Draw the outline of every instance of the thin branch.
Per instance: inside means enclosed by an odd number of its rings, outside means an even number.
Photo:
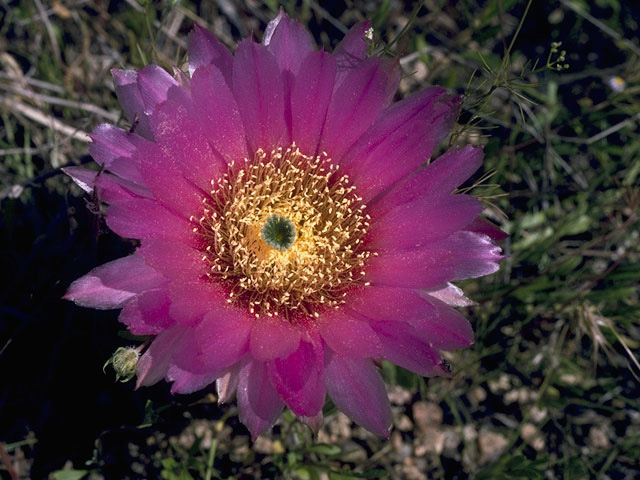
[[[87,133],[79,129],[66,124],[48,115],[37,109],[19,101],[6,97],[0,97],[0,104],[27,117],[28,118],[70,138],[84,142],[92,141]]]
[[[0,85],[0,88],[5,90],[22,96],[28,99],[36,99],[45,103],[67,107],[85,111],[95,114],[108,120],[113,123],[115,123],[120,119],[119,115],[114,114],[103,109],[95,105],[88,103],[64,99],[58,97],[40,94],[14,86],[6,85]]]

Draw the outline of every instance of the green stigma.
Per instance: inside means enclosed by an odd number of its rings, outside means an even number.
[[[273,214],[269,216],[261,230],[261,237],[267,245],[280,251],[286,251],[294,242],[296,238],[296,229],[294,223],[285,217],[277,214]]]

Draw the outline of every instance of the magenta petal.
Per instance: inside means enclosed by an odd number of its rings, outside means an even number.
[[[125,305],[119,316],[119,321],[128,326],[132,334],[139,335],[154,335],[159,333],[171,326],[175,323],[169,315],[169,306],[170,302],[166,288],[160,288],[147,290],[135,297]]]
[[[84,191],[89,194],[93,193],[93,190],[96,176],[98,172],[81,167],[66,167],[61,169],[64,173],[70,177],[76,185],[77,185]]]
[[[395,251],[416,249],[425,247],[431,242],[438,241],[467,226],[482,210],[482,204],[472,196],[464,195],[420,198],[416,201],[401,205],[391,210],[383,217],[373,223],[369,233],[370,240],[367,246],[375,250]]]
[[[288,356],[297,349],[300,341],[300,333],[299,329],[295,327],[284,319],[279,317],[272,317],[265,316],[255,320],[251,333],[250,342],[251,354],[256,360],[265,361]]]
[[[334,81],[336,73],[336,67],[334,57],[321,50],[310,54],[304,61],[299,75],[295,76],[291,99],[292,127],[292,138],[303,153],[310,155],[316,154],[321,133],[324,127],[328,110],[334,87]]]
[[[239,377],[238,371],[240,363],[233,366],[222,376],[216,380],[216,388],[218,399],[218,404],[226,403],[231,400],[237,389]]]
[[[282,411],[284,404],[269,379],[264,363],[253,361],[248,361],[239,372],[237,392],[238,409],[240,421],[250,430],[253,441],[259,435],[273,426]]]
[[[209,191],[211,187],[211,181],[220,178],[226,170],[226,164],[220,156],[214,153],[201,129],[199,124],[192,112],[188,110],[186,105],[174,99],[173,93],[169,93],[170,98],[157,108],[151,119],[151,126],[156,140],[164,154],[176,164],[186,179],[204,191]]]
[[[382,112],[378,120],[349,153],[345,159],[345,167],[364,202],[368,202],[377,195],[417,168],[430,157],[435,148],[449,132],[457,115],[459,99],[446,96],[444,90],[438,87],[433,87],[394,104]],[[376,176],[370,173],[377,172]]]
[[[165,237],[177,240],[193,246],[197,245],[198,239],[192,231],[193,225],[185,219],[177,216],[158,203],[150,199],[138,198],[112,203],[108,208],[106,217],[107,223],[114,232],[123,237],[140,239],[145,238]]]
[[[451,283],[447,283],[445,287],[437,287],[433,289],[424,290],[423,293],[424,294],[437,299],[449,305],[457,307],[465,307],[475,305],[476,303],[465,296],[463,290]]]
[[[173,67],[173,76],[179,85],[185,92],[190,93],[191,89],[191,78],[185,74],[182,70],[174,66]]]
[[[202,278],[206,275],[206,265],[202,258],[202,253],[185,244],[170,239],[162,238],[156,238],[152,239],[143,239],[142,244],[137,253],[145,259],[143,260],[155,270],[165,277],[175,282],[195,282]]]
[[[495,242],[500,242],[508,238],[508,234],[507,234],[498,227],[488,220],[481,217],[477,217],[474,221],[469,224],[465,229],[466,230],[476,233],[484,234],[490,238]]]
[[[323,348],[322,341],[318,338],[314,338],[309,341],[303,340],[299,344],[298,349],[286,358],[277,359],[269,363],[269,371],[271,380],[275,388],[287,405],[296,414],[302,416],[315,416],[321,409],[325,400],[325,386],[323,370]]]
[[[140,358],[137,365],[137,377],[136,387],[153,385],[163,378],[167,373],[173,354],[179,347],[184,337],[189,333],[185,327],[175,326],[160,333],[153,341],[145,353]]]
[[[438,286],[450,281],[474,278],[490,274],[498,270],[500,261],[503,257],[500,253],[500,249],[487,236],[464,231],[460,231],[438,242],[429,245],[423,249],[393,253],[383,253],[370,259],[367,266],[367,278],[373,285],[412,288],[425,288]]]
[[[437,350],[433,349],[428,341],[422,339],[413,327],[403,322],[380,322],[370,321],[371,326],[379,336],[382,346],[382,357],[397,365],[423,376],[440,375],[447,372],[443,365],[442,358]]]
[[[393,207],[407,203],[421,197],[447,195],[464,182],[478,169],[482,162],[483,154],[481,147],[466,146],[462,148],[452,148],[439,157],[435,161],[399,182],[386,194],[369,205],[369,212],[372,217],[381,216]]]
[[[267,152],[280,146],[287,133],[284,116],[284,93],[282,76],[275,59],[265,46],[255,43],[250,39],[244,39],[239,45],[234,58],[233,69],[233,90],[245,128],[248,142],[251,152],[261,148]]]
[[[136,149],[149,142],[135,134],[133,134],[108,124],[100,124],[92,131],[90,135],[92,142],[89,146],[89,152],[95,161],[102,166],[119,177],[143,186],[144,182],[137,165],[132,158]]]
[[[190,33],[188,37],[189,67],[189,73],[193,76],[196,70],[207,65],[213,65],[221,71],[226,81],[227,85],[231,85],[231,77],[233,58],[228,49],[211,33],[197,24],[194,24],[194,28]]]
[[[473,331],[468,321],[458,312],[436,299],[410,289],[396,288],[380,288],[371,286],[361,290],[357,295],[352,295],[348,300],[348,304],[355,314],[364,319],[385,322],[404,322],[414,327],[416,335],[436,348],[446,350],[453,350],[468,346],[473,343]],[[390,328],[396,328],[393,324]]]
[[[323,423],[324,418],[322,410],[316,415],[311,417],[303,416],[299,418],[310,427],[315,434],[317,434]]]
[[[95,177],[94,187],[97,192],[97,200],[109,204],[136,199],[145,198],[147,199],[152,198],[152,193],[145,187],[133,182],[121,178],[106,172],[103,172]]]
[[[455,350],[467,347],[473,344],[474,334],[470,323],[463,315],[445,303],[434,297],[422,295],[434,308],[434,312],[427,315],[413,317],[407,322],[414,327],[419,337],[428,342],[436,349],[445,350]]]
[[[326,357],[326,363],[325,367],[327,392],[336,406],[353,420],[372,432],[388,438],[392,423],[390,406],[384,384],[372,361],[368,359],[350,358],[343,357],[328,351]]]
[[[180,324],[194,326],[200,322],[209,311],[219,308],[220,303],[226,303],[226,296],[222,290],[207,279],[207,281],[173,282],[170,285],[171,304],[170,311],[171,316]]]
[[[169,365],[166,376],[168,381],[173,382],[171,389],[171,394],[188,394],[203,389],[215,381],[218,375],[214,373],[202,374],[196,374],[182,369],[175,365]]]
[[[313,40],[303,25],[293,20],[282,10],[281,10],[278,16],[271,21],[267,27],[263,41],[263,43],[274,56],[281,70],[288,70],[296,74],[299,70],[302,63],[306,56],[313,51]]]
[[[176,160],[165,155],[158,145],[150,143],[139,149],[134,154],[134,159],[139,165],[146,184],[153,194],[154,198],[161,202],[165,207],[187,219],[193,216],[199,219],[203,211],[203,192],[185,179],[181,169]]]
[[[80,306],[99,309],[112,309],[121,308],[132,298],[137,294],[149,289],[157,288],[166,282],[164,278],[157,272],[145,264],[139,255],[136,254],[121,258],[97,267],[82,277],[72,283],[63,298],[72,301]]]
[[[339,161],[352,144],[370,127],[380,112],[388,103],[391,99],[388,93],[389,87],[389,77],[383,66],[383,62],[378,59],[373,58],[365,60],[358,68],[348,72],[342,84],[338,87],[333,96],[328,110],[324,131],[319,150],[327,152],[328,156],[334,160]]]
[[[333,54],[336,60],[338,71],[338,79],[337,84],[341,83],[348,71],[357,67],[366,59],[368,51],[368,46],[366,38],[366,31],[372,26],[368,20],[354,25],[336,47]]]
[[[225,81],[221,72],[214,65],[200,67],[194,74],[192,80],[192,93],[195,112],[204,133],[211,144],[224,158],[227,162],[238,161],[248,157],[247,145],[242,121],[236,101],[228,85]]]
[[[202,322],[195,327],[195,339],[200,351],[199,359],[206,370],[222,371],[240,360],[249,349],[249,337],[252,325],[252,318],[242,310],[231,307],[225,303],[222,307],[207,314]]]
[[[182,92],[177,81],[167,72],[162,68],[156,65],[148,65],[139,71],[137,76],[138,86],[144,106],[144,114],[151,115],[157,106],[167,100],[169,90],[173,87]]]
[[[116,94],[126,116],[130,123],[137,122],[136,131],[146,138],[152,139],[151,130],[140,91],[137,82],[137,72],[133,70],[128,70],[112,69],[111,72],[113,77]]]
[[[342,356],[359,358],[368,357],[376,357],[380,356],[381,350],[381,345],[375,333],[367,323],[356,319],[340,310],[334,311],[329,310],[321,315],[319,326],[319,330],[323,339],[331,350]]]

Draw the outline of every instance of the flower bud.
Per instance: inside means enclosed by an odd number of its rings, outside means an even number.
[[[119,347],[107,361],[103,367],[103,372],[109,364],[111,364],[116,374],[116,380],[125,383],[131,380],[135,376],[139,355],[138,349],[131,347]]]

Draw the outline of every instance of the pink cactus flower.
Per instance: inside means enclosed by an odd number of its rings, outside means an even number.
[[[106,224],[122,237],[140,240],[140,246],[133,254],[98,267],[72,284],[64,297],[81,306],[99,309],[122,309],[119,319],[135,334],[154,336],[137,365],[137,386],[147,386],[166,378],[175,393],[191,393],[216,382],[220,402],[236,396],[240,419],[255,437],[273,426],[285,405],[310,425],[319,426],[327,393],[339,409],[370,431],[387,436],[391,425],[390,406],[376,363],[381,357],[425,377],[449,373],[440,351],[460,349],[474,342],[471,325],[454,307],[472,303],[450,282],[492,274],[499,268],[501,231],[480,217],[481,203],[469,195],[451,193],[481,165],[482,150],[474,147],[453,148],[425,167],[425,163],[453,126],[461,100],[434,86],[398,102],[392,102],[401,75],[396,61],[367,57],[366,22],[356,25],[331,54],[317,49],[305,28],[282,13],[269,24],[261,44],[249,38],[241,41],[233,55],[209,32],[197,26],[189,36],[189,76],[177,70],[174,77],[154,64],[137,71],[113,70],[116,92],[135,133],[103,123],[93,130],[90,151],[103,173],[71,167],[65,171],[87,191],[95,191],[106,205]]]

